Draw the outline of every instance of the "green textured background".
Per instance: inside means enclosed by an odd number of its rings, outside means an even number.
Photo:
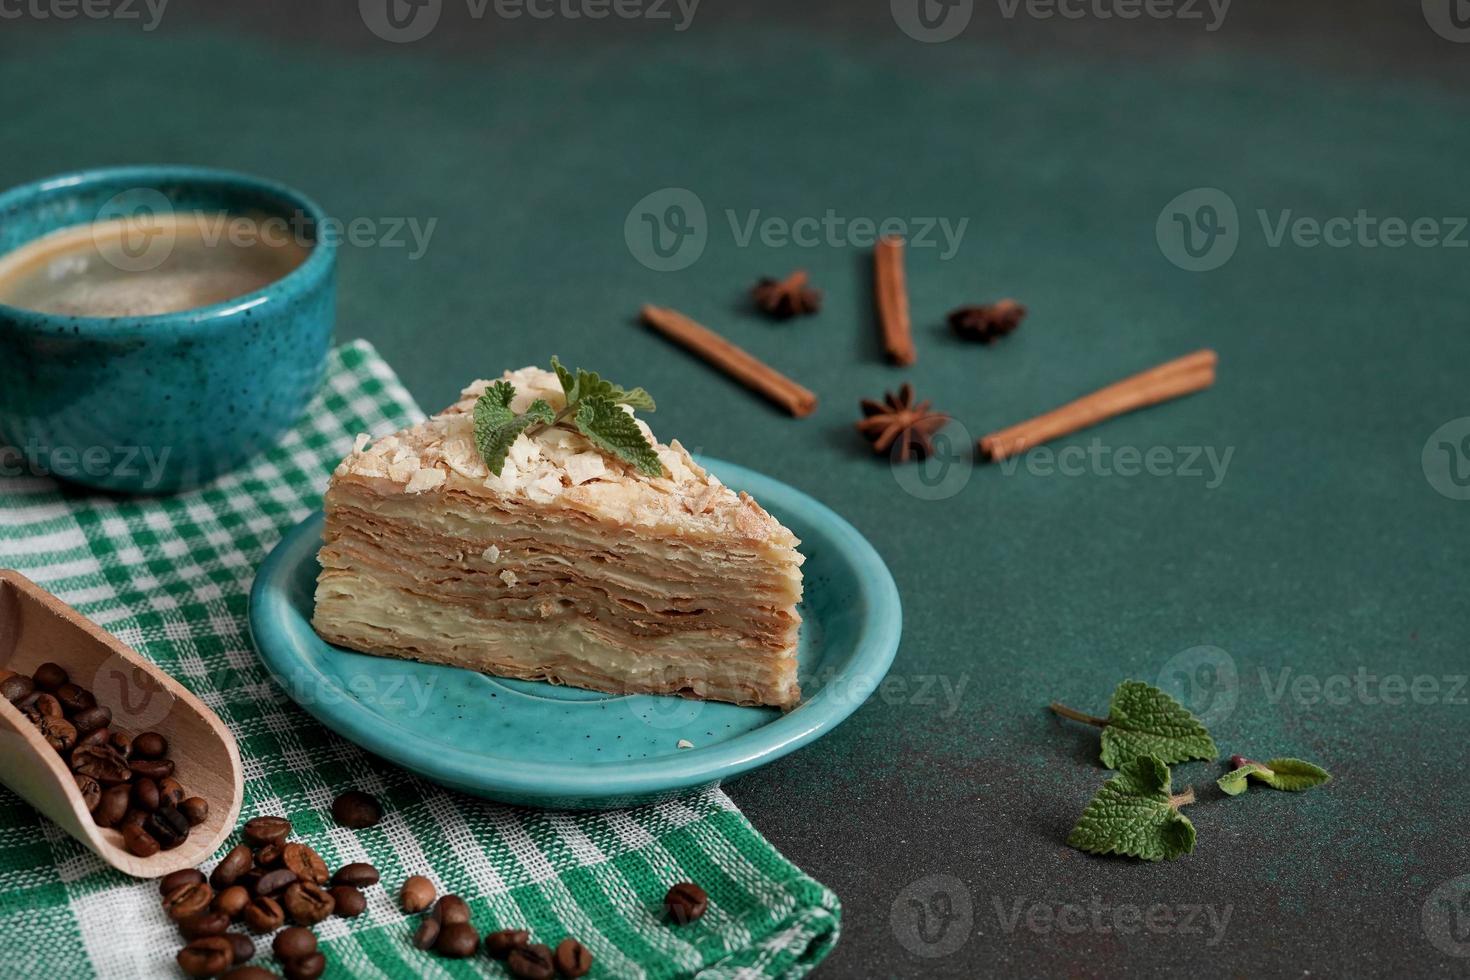
[[[469,378],[559,355],[656,393],[660,435],[779,476],[833,506],[873,541],[898,580],[907,621],[890,688],[823,742],[731,786],[732,796],[781,849],[842,896],[845,935],[821,975],[1084,975],[1188,970],[1198,975],[1465,975],[1470,960],[1446,954],[1422,916],[1437,887],[1470,871],[1467,690],[1399,706],[1353,694],[1340,704],[1291,694],[1293,678],[1466,676],[1469,503],[1438,493],[1420,463],[1431,432],[1470,413],[1467,248],[1269,247],[1255,214],[1439,217],[1470,214],[1465,70],[1470,50],[1433,35],[1416,5],[1306,4],[1291,16],[1238,7],[1217,33],[1186,24],[1005,22],[989,9],[959,42],[922,46],[901,35],[881,4],[702,9],[689,31],[638,23],[532,25],[447,18],[428,42],[390,46],[369,35],[352,4],[188,6],[177,0],[155,32],[117,24],[0,23],[0,186],[87,165],[163,161],[231,166],[288,181],[341,217],[438,219],[425,256],[411,262],[403,249],[344,247],[338,337],[371,339],[425,407],[447,403]],[[1211,726],[1224,752],[1303,755],[1330,768],[1335,783],[1303,797],[1258,790],[1231,802],[1212,790],[1218,766],[1178,766],[1175,779],[1201,786],[1196,854],[1162,867],[1086,857],[1061,842],[1101,780],[1093,734],[1045,712],[1052,698],[1100,711],[1117,680],[1184,677],[1197,708],[1236,706]],[[1201,345],[1220,351],[1220,382],[1209,393],[1116,421],[1060,444],[1231,450],[1226,477],[1063,475],[953,461],[954,494],[910,493],[852,431],[857,399],[909,380],[974,436]],[[911,249],[908,271],[920,361],[901,371],[878,359],[864,248],[738,246],[725,211],[768,216],[969,218],[957,255]],[[808,420],[789,420],[634,323],[645,300],[682,308],[814,388],[822,405]],[[1239,251],[1216,271],[1185,273],[1160,254],[1154,220],[1173,196],[1202,185],[1224,189],[1241,210]],[[636,262],[622,231],[631,206],[665,186],[691,189],[709,211],[707,249],[689,268],[661,274]],[[1205,906],[1229,920],[1222,936],[1165,925],[1135,934],[1046,924],[1047,910]],[[748,313],[742,291],[754,278],[803,266],[827,293],[820,317],[776,326]],[[1020,332],[992,349],[961,344],[942,325],[949,307],[1008,294],[1032,310]],[[910,898],[933,904],[937,888],[957,913],[945,930],[916,939]],[[1470,940],[1470,905],[1448,924]]]

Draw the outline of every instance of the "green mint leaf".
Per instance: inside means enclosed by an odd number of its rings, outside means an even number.
[[[1179,812],[1179,807],[1193,802],[1193,790],[1177,796],[1170,795],[1171,774],[1166,764],[1155,756],[1145,755],[1123,762],[1117,775],[1108,780],[1089,803],[1068,838],[1068,845],[1090,853],[1126,855],[1153,861],[1176,858],[1193,850],[1197,832],[1190,820]]]
[[[1324,784],[1332,779],[1330,774],[1320,767],[1302,760],[1286,757],[1274,758],[1263,764],[1237,756],[1232,758],[1232,764],[1237,767],[1216,781],[1218,786],[1229,795],[1237,795],[1246,789],[1248,779],[1254,779],[1274,788],[1287,791],[1298,792]]]
[[[1154,686],[1139,681],[1123,681],[1113,693],[1101,739],[1101,760],[1109,768],[1116,769],[1133,757],[1152,755],[1167,763],[1196,759],[1215,760],[1219,753],[1208,731],[1196,717],[1170,695]]]
[[[569,371],[553,357],[553,368],[556,372],[564,390],[567,394],[569,407],[588,398],[604,398],[616,404],[625,404],[636,409],[652,412],[657,408],[654,401],[647,391],[639,386],[630,390],[603,379],[595,372],[578,369],[574,379]]]
[[[524,414],[516,415],[508,407],[515,394],[515,388],[507,382],[499,381],[484,393],[477,402],[474,411],[474,435],[477,449],[491,472],[498,476],[502,473],[505,459],[516,438],[529,426],[536,423],[546,425],[554,422],[555,414],[544,400],[536,399]]]
[[[588,396],[584,393],[579,402],[575,417],[576,428],[597,447],[634,465],[639,471],[655,476],[663,475],[663,465],[632,417],[606,396]],[[584,380],[579,375],[578,384],[580,389]]]
[[[572,405],[577,399],[576,379],[572,372],[561,364],[557,356],[553,355],[551,359],[551,365],[558,378],[565,395],[567,405]]]
[[[1234,796],[1241,794],[1247,789],[1247,777],[1253,772],[1263,771],[1265,767],[1258,763],[1250,762],[1224,775],[1217,780],[1218,787],[1227,795]]]

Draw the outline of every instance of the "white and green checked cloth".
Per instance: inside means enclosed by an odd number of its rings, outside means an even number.
[[[411,873],[426,873],[442,891],[465,896],[481,931],[520,926],[550,945],[574,935],[592,949],[596,977],[799,977],[810,971],[838,940],[840,910],[836,895],[781,856],[718,790],[634,810],[583,814],[543,812],[502,806],[446,791],[366,753],[325,729],[287,699],[255,657],[246,629],[247,594],[256,566],[286,530],[315,510],[329,474],[361,431],[379,435],[422,417],[414,403],[370,345],[357,341],[333,351],[323,388],[299,426],[246,468],[200,489],[161,499],[93,495],[33,476],[0,478],[0,567],[17,568],[169,671],[214,710],[238,737],[245,775],[244,816],[287,814],[297,833],[333,866],[367,860],[382,870],[383,885],[367,888],[368,910],[356,919],[331,918],[317,927],[333,977],[504,976],[503,965],[484,955],[457,962],[417,951],[408,940],[416,923],[398,912],[391,892]],[[0,936],[7,936],[0,976],[45,978],[174,976],[179,935],[160,908],[156,884],[126,878],[0,787]],[[367,789],[385,803],[382,823],[360,832],[336,827],[329,814],[331,800],[347,788]],[[697,882],[711,894],[710,911],[699,923],[675,930],[664,922],[660,901],[670,883]],[[267,938],[257,937],[257,963],[275,969]]]

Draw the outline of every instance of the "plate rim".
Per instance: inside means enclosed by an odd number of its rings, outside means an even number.
[[[287,531],[260,564],[250,590],[247,618],[252,645],[273,679],[292,701],[334,733],[426,779],[486,797],[597,799],[642,796],[713,784],[781,758],[832,730],[860,707],[883,680],[895,659],[902,631],[902,608],[894,578],[875,548],[844,518],[805,492],[743,466],[710,457],[695,456],[730,488],[747,491],[760,502],[776,500],[778,508],[798,513],[806,522],[822,526],[854,572],[864,611],[858,629],[858,646],[846,665],[812,697],[770,723],[717,744],[652,759],[581,763],[530,762],[436,743],[392,737],[401,726],[384,727],[383,716],[348,696],[329,706],[320,699],[304,704],[295,694],[306,685],[337,686],[305,658],[291,654],[300,644],[299,616],[278,584],[289,579],[304,553],[314,558],[321,533],[309,534],[325,517],[320,508]],[[311,641],[324,642],[306,625]]]

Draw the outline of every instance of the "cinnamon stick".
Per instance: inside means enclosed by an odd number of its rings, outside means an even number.
[[[887,235],[877,241],[874,252],[874,267],[875,297],[885,353],[892,362],[901,365],[913,364],[917,357],[911,334],[910,316],[903,263],[904,240]]]
[[[1136,374],[1034,418],[989,434],[979,439],[979,450],[990,460],[1001,460],[1052,439],[1075,432],[1121,414],[1208,388],[1214,383],[1217,355],[1213,350],[1203,349]]]
[[[785,376],[721,336],[673,309],[644,305],[640,311],[643,321],[664,335],[685,347],[725,373],[779,405],[793,416],[803,417],[813,413],[818,400],[813,392]]]

